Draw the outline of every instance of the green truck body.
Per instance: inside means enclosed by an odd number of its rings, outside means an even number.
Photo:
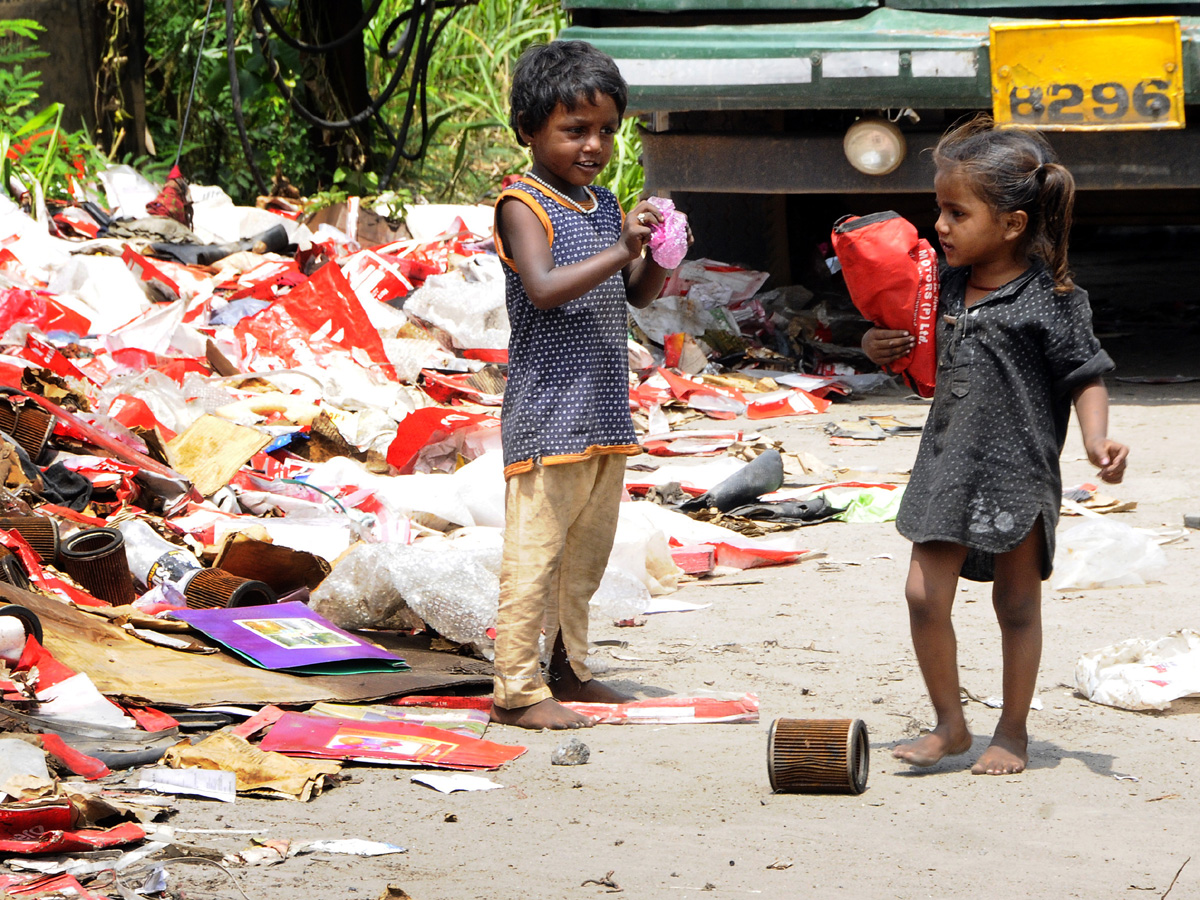
[[[787,231],[799,198],[820,215],[892,207],[926,214],[933,175],[929,149],[951,123],[976,111],[993,111],[995,97],[991,25],[1168,16],[1178,21],[1177,91],[1182,94],[1181,111],[1195,126],[1179,128],[1180,122],[1084,131],[1055,131],[1047,135],[1077,179],[1080,217],[1109,222],[1200,222],[1200,5],[1147,2],[944,0],[564,0],[571,22],[560,37],[590,41],[616,59],[631,88],[629,110],[643,122],[643,158],[648,190],[680,196],[693,212],[713,208],[713,195],[740,195],[741,211],[725,202],[726,217],[759,218]],[[849,162],[842,141],[854,122],[871,117],[893,121],[907,142],[903,162],[887,175],[864,174]],[[1128,110],[1131,90],[1107,83],[1101,73],[1088,100],[1106,101],[1120,92]],[[787,248],[777,247],[756,261],[779,273],[786,270]]]

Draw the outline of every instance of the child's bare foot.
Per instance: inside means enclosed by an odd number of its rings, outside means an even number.
[[[623,694],[613,688],[594,679],[582,682],[575,679],[574,684],[569,686],[561,681],[550,685],[555,698],[561,701],[567,701],[616,704],[634,699],[629,695]]]
[[[894,757],[915,766],[924,767],[932,766],[947,756],[962,754],[970,749],[972,742],[972,735],[965,725],[956,726],[938,726],[931,732],[924,734],[914,741],[898,745],[891,751]]]
[[[594,726],[594,720],[565,707],[554,699],[548,698],[528,706],[508,709],[492,704],[489,714],[492,722],[535,730],[540,729],[551,729],[555,730],[580,728]]]
[[[565,701],[603,703],[619,703],[628,701],[634,698],[618,691],[591,678],[585,681],[580,679],[570,665],[560,633],[554,646],[547,674],[547,681],[554,698],[559,701]]]
[[[991,743],[971,769],[972,774],[981,775],[1003,775],[1021,773],[1028,765],[1028,742],[1026,737],[1004,735],[996,732]]]

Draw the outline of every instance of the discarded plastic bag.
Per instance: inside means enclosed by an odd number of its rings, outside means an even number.
[[[485,644],[487,630],[494,625],[499,597],[499,579],[470,555],[445,542],[437,541],[435,547],[425,548],[418,545],[386,544],[357,546],[339,562],[312,595],[311,608],[341,627],[378,627],[408,609],[444,637],[457,643]]]
[[[468,282],[458,273],[427,277],[423,286],[405,299],[404,311],[445,331],[458,349],[503,349],[507,347],[510,331],[503,285],[494,283]]]
[[[1056,575],[1052,587],[1057,590],[1138,585],[1158,580],[1166,566],[1166,556],[1152,535],[1113,520],[1097,518],[1085,521],[1071,528],[1062,535],[1055,556],[1054,566]]]
[[[390,563],[404,545],[359,543],[340,559],[332,571],[311,594],[310,608],[339,627],[350,629],[378,627],[386,623],[409,629],[422,626],[420,618],[408,608],[399,585],[393,575]]]
[[[636,577],[624,569],[610,567],[605,572],[600,584],[590,600],[589,607],[589,617],[621,620],[633,618],[646,612],[651,602],[650,590]]]
[[[1133,638],[1084,654],[1077,663],[1075,673],[1076,688],[1093,702],[1128,710],[1167,709],[1172,700],[1200,693],[1200,633],[1190,629],[1182,629],[1157,639]]]

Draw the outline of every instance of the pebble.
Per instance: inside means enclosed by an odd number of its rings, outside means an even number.
[[[588,762],[590,755],[590,748],[577,737],[572,737],[562,743],[551,752],[551,765],[582,765]]]

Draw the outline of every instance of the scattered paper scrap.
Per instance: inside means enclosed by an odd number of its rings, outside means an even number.
[[[153,768],[142,771],[138,787],[165,793],[199,796],[230,803],[235,802],[237,793],[236,774],[230,771],[199,769],[185,769]]]
[[[361,857],[372,857],[407,852],[406,848],[394,844],[358,839],[343,839],[341,840],[324,840],[308,843],[296,851],[296,855],[321,852],[350,855]]]
[[[443,793],[451,793],[457,791],[482,791],[500,788],[504,786],[485,777],[461,773],[448,774],[426,773],[412,775],[411,781],[429,786]]]

